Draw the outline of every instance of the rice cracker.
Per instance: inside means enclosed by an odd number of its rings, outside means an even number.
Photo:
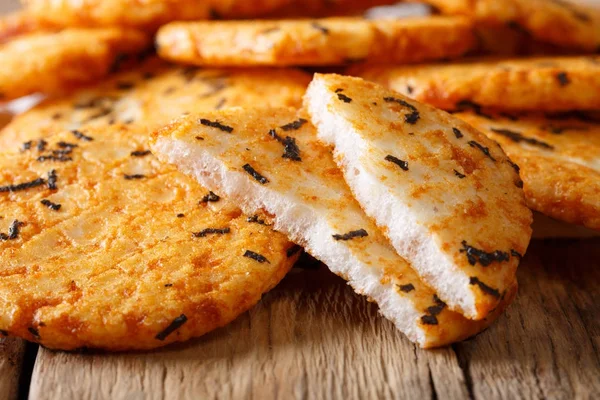
[[[122,123],[111,127],[69,131],[27,144],[18,152],[0,154],[0,275],[0,333],[24,338],[54,349],[70,350],[85,347],[111,350],[150,349],[201,335],[228,323],[259,301],[262,294],[277,284],[291,267],[296,257],[287,253],[293,245],[269,227],[252,223],[239,211],[170,166],[161,164],[149,151],[146,134]]]
[[[424,284],[406,261],[397,255],[384,236],[364,213],[352,195],[329,150],[318,142],[314,127],[294,109],[266,108],[248,110],[236,109],[202,113],[185,117],[166,127],[154,135],[152,149],[161,160],[174,164],[182,171],[241,207],[256,224],[271,224],[328,266],[332,271],[346,279],[356,292],[367,296],[378,303],[383,315],[392,321],[411,340],[423,347],[436,347],[469,337],[488,326],[511,300],[516,287],[508,291],[497,309],[483,321],[471,321],[450,310],[429,287]]]
[[[471,60],[453,64],[437,64],[413,66],[359,66],[349,70],[347,74],[373,81],[409,97],[445,110],[458,110],[466,108],[492,107],[498,110],[535,111],[559,111],[600,109],[600,57],[595,56],[587,57],[544,57],[524,59],[493,59]]]
[[[471,22],[463,18],[441,17],[388,20],[371,20],[349,17],[309,20],[220,21],[214,22],[179,22],[168,24],[160,29],[157,36],[158,53],[161,57],[174,61],[197,65],[230,66],[268,65],[275,66],[308,65],[314,66],[337,65],[361,61],[372,63],[392,62],[397,63],[409,63],[459,57],[475,46]]]
[[[415,102],[375,84],[356,78],[333,75],[316,74],[305,95],[305,105],[322,141],[334,147],[336,161],[358,202],[385,232],[398,253],[409,261],[424,281],[437,291],[440,297],[451,308],[472,319],[482,319],[496,308],[515,281],[515,271],[530,241],[532,215],[525,202],[520,179],[513,164],[495,143],[462,121],[432,107]]]
[[[555,219],[584,226],[596,230],[600,230],[600,123],[589,120],[582,120],[574,115],[552,115],[534,114],[513,116],[490,112],[482,113],[489,117],[469,112],[463,112],[456,115],[500,144],[509,157],[520,167],[520,174],[524,184],[524,191],[529,207]]]

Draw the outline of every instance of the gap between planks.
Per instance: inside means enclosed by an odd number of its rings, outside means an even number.
[[[40,349],[32,377],[30,399],[66,399],[257,398],[339,399],[370,398],[466,398],[483,399],[506,398],[592,398],[600,396],[600,305],[593,299],[600,299],[600,239],[581,241],[535,241],[519,270],[520,292],[516,302],[492,328],[475,338],[445,349],[424,352],[406,340],[390,323],[379,316],[376,307],[354,293],[341,280],[324,270],[295,270],[256,307],[229,326],[192,342],[149,353],[120,354],[66,353]]]

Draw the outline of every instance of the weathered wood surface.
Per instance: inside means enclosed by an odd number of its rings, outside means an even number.
[[[297,270],[290,275],[255,308],[227,327],[194,342],[147,354],[73,354],[40,350],[32,377],[30,399],[74,399],[249,398],[324,398],[350,399],[361,398],[554,398],[600,398],[600,239],[581,241],[556,241],[534,242],[520,269],[519,275],[521,287],[517,301],[492,328],[475,338],[447,349],[428,351],[418,350],[377,313],[377,308],[352,292],[343,281],[324,270]]]
[[[25,342],[19,339],[13,338],[8,338],[0,337],[0,400],[9,400],[17,397],[19,388],[19,378],[23,361],[23,357],[25,349]]]

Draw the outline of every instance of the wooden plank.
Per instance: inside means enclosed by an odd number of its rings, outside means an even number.
[[[25,342],[16,338],[6,338],[2,337],[0,340],[0,400],[8,400],[17,398],[19,387],[19,379],[23,362],[23,358],[25,350]]]
[[[315,398],[473,398],[482,399],[505,398],[555,398],[596,397],[600,395],[600,370],[598,355],[600,332],[599,309],[593,298],[600,299],[600,239],[577,242],[536,242],[520,269],[521,290],[517,301],[496,325],[476,338],[446,349],[427,351],[419,350],[377,314],[377,308],[352,292],[343,281],[324,270],[297,270],[290,275],[256,307],[229,326],[191,343],[147,354],[71,354],[41,350],[34,371],[30,393],[32,399],[125,398]]]

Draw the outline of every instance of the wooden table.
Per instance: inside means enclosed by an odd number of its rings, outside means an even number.
[[[534,241],[519,270],[520,291],[517,300],[493,327],[473,339],[444,349],[429,351],[418,349],[377,313],[377,307],[356,294],[340,279],[319,264],[307,265],[317,269],[296,269],[256,307],[229,326],[192,342],[149,353],[122,354],[74,353],[55,352],[25,344],[19,340],[5,339],[0,348],[0,400],[29,395],[33,399],[210,399],[270,398],[345,399],[391,398],[422,399],[428,398],[477,399],[516,398],[588,399],[600,397],[600,239]]]

